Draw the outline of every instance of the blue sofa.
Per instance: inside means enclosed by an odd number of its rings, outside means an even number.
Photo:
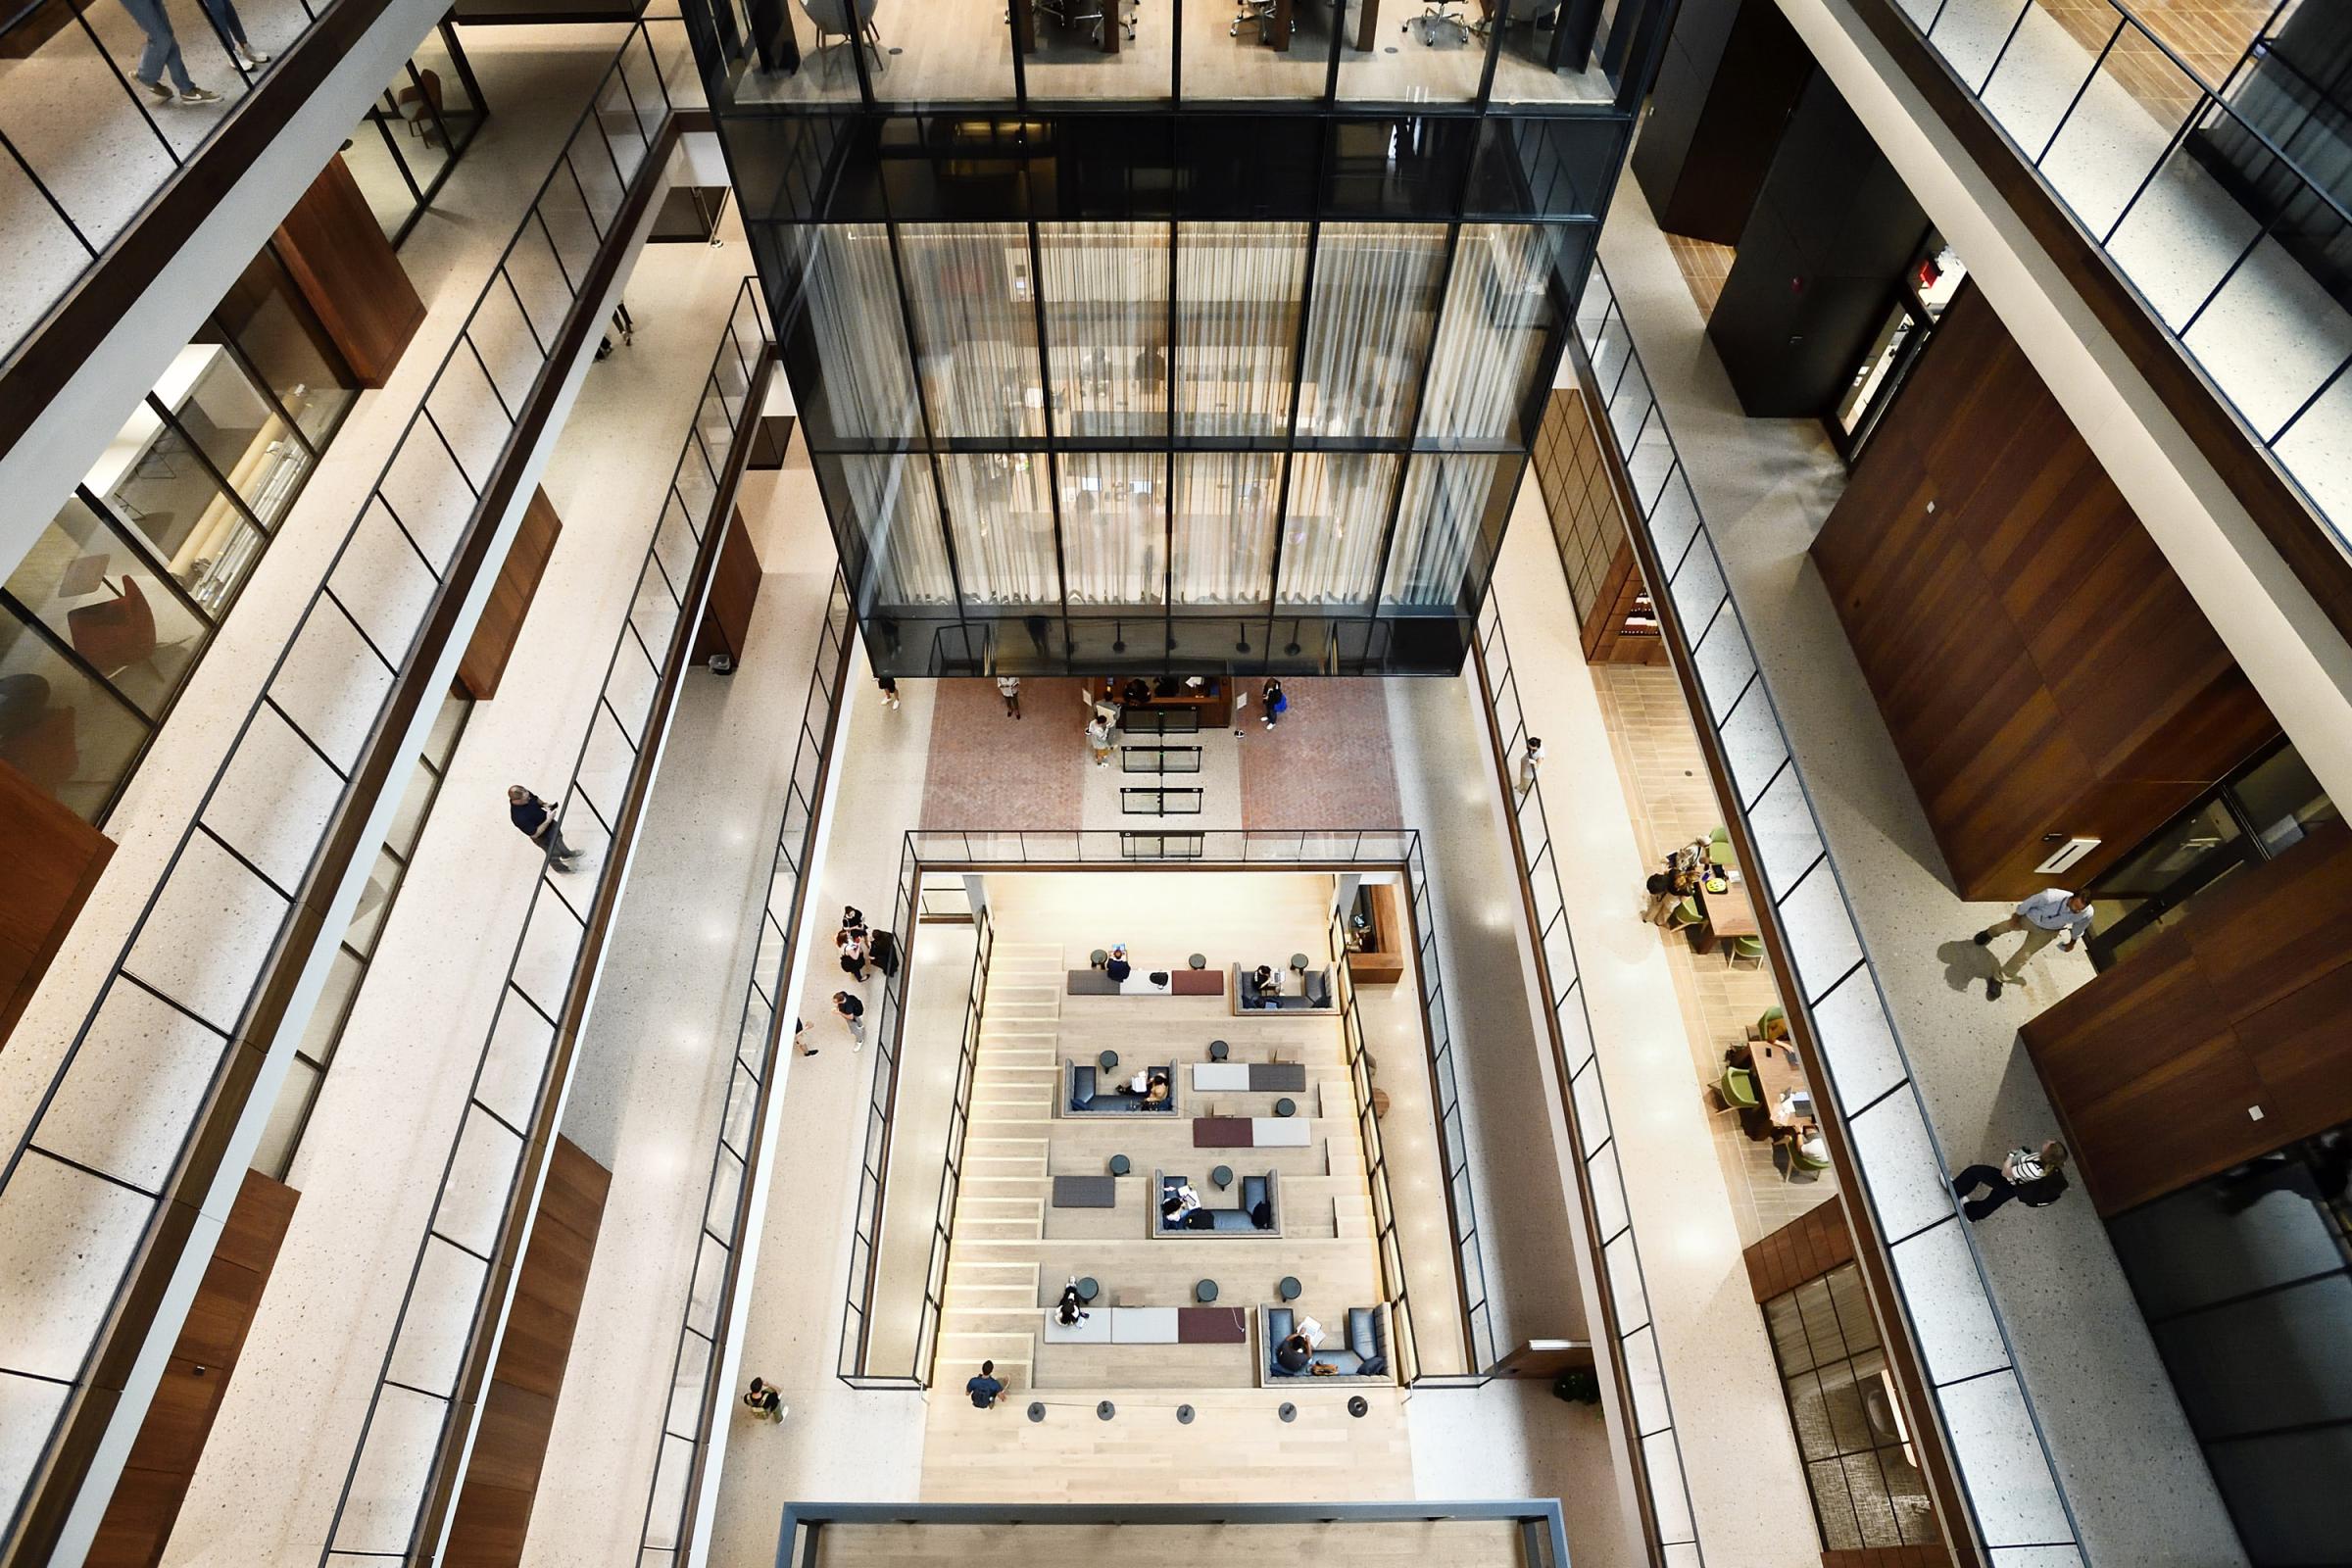
[[[1176,1062],[1147,1064],[1151,1071],[1165,1072],[1171,1089],[1167,1099],[1154,1105],[1127,1088],[1134,1071],[1123,1067],[1109,1075],[1110,1082],[1105,1085],[1096,1063],[1069,1062],[1063,1105],[1064,1115],[1162,1114],[1172,1117],[1177,1113],[1180,1091]]]
[[[1239,1204],[1229,1207],[1211,1205],[1220,1195],[1211,1187],[1194,1184],[1203,1202],[1188,1219],[1200,1215],[1209,1216],[1207,1225],[1169,1224],[1164,1215],[1164,1204],[1189,1178],[1183,1175],[1155,1172],[1158,1197],[1152,1209],[1152,1235],[1160,1237],[1264,1236],[1277,1237],[1282,1234],[1276,1176],[1272,1171],[1259,1175],[1241,1175],[1238,1182]],[[1252,1216],[1262,1202],[1266,1212],[1266,1223],[1259,1225]]]
[[[1318,1362],[1337,1368],[1335,1376],[1315,1377],[1310,1370],[1288,1372],[1275,1364],[1275,1348],[1294,1332],[1298,1312],[1290,1305],[1261,1306],[1260,1386],[1300,1382],[1321,1386],[1334,1383],[1395,1383],[1397,1377],[1389,1359],[1388,1310],[1385,1304],[1369,1307],[1350,1307],[1347,1311],[1343,1335],[1334,1336],[1335,1325],[1326,1323],[1324,1342],[1313,1353],[1309,1367]]]
[[[1237,964],[1233,967],[1234,1012],[1276,1010],[1321,1011],[1334,1009],[1330,970],[1326,968],[1308,970],[1302,975],[1300,993],[1280,994],[1279,988],[1285,976],[1278,975],[1273,988],[1261,993],[1252,978],[1254,971]]]

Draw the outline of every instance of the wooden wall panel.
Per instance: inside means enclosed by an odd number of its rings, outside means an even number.
[[[193,1303],[84,1562],[91,1568],[153,1568],[160,1560],[300,1197],[295,1190],[249,1169]]]
[[[443,1568],[511,1568],[519,1563],[612,1175],[569,1140],[559,1137],[552,1152],[528,1248],[516,1272],[514,1302],[496,1365],[483,1395],[479,1432],[457,1498]]]
[[[721,544],[702,620],[698,626],[690,662],[707,665],[714,655],[723,654],[740,663],[761,582],[761,567],[739,508],[732,511]]]
[[[1594,663],[1664,663],[1667,656],[1634,553],[1626,521],[1633,508],[1621,472],[1599,441],[1581,391],[1572,387],[1551,390],[1533,446],[1533,466],[1567,578],[1586,659]]]
[[[109,839],[4,760],[0,760],[0,887],[8,891],[0,900],[0,1044],[4,1042],[24,1009],[117,846]]]
[[[2184,906],[2180,919],[2089,983],[2026,1024],[2022,1036],[2074,1149],[2083,1185],[2102,1213],[2110,1215],[2352,1118],[2352,827],[2331,821],[2274,861],[2236,871]]]
[[[494,698],[563,526],[543,489],[535,488],[512,546],[496,579],[457,673],[457,684],[477,702]]]
[[[1759,1304],[1854,1259],[1851,1236],[1840,1199],[1835,1193],[1817,1206],[1743,1250],[1743,1259],[1751,1284],[1753,1298]]]
[[[339,152],[290,210],[275,234],[281,258],[362,386],[382,388],[425,316],[425,308]]]
[[[2019,899],[2051,880],[2032,870],[2063,837],[2098,837],[2103,845],[2069,874],[2076,886],[2091,879],[2277,733],[2277,724],[2156,546],[1983,298],[1970,286],[1956,298],[1811,550],[1960,892],[1969,899]]]

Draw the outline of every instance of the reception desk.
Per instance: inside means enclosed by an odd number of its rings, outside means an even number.
[[[1232,719],[1230,682],[1212,677],[1198,688],[1179,686],[1175,694],[1155,697],[1134,710],[1145,712],[1195,711],[1202,729],[1226,726]],[[1090,699],[1119,703],[1127,677],[1091,678],[1087,688]]]

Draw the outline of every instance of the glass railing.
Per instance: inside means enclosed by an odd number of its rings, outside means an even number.
[[[451,602],[485,570],[492,508],[509,509],[515,462],[538,440],[571,362],[551,357],[602,315],[603,299],[581,294],[626,205],[662,173],[654,151],[676,107],[701,100],[677,23],[632,27],[290,632],[71,1040],[45,1045],[17,1038],[0,1101],[24,1107],[0,1185],[0,1250],[49,1261],[0,1330],[0,1384],[22,1428],[48,1434],[14,1446],[29,1462],[0,1475],[20,1527],[22,1498],[89,1391],[105,1341],[146,1326],[116,1320],[123,1300],[155,1301],[170,1274],[188,1278],[204,1260],[149,1247],[175,1206],[227,1203],[270,1109],[257,1086],[274,1085],[335,946],[301,934],[341,928],[367,877],[359,847],[379,843],[401,792],[387,770],[414,760],[437,705],[415,688],[421,660],[449,655]],[[136,1115],[123,1114],[125,1066],[145,1081]]]
[[[1597,1305],[1619,1410],[1631,1439],[1628,1447],[1643,1500],[1643,1531],[1665,1561],[1703,1563],[1675,1419],[1624,1180],[1605,1081],[1594,1040],[1540,778],[1512,779],[1506,760],[1520,755],[1527,735],[1516,674],[1494,595],[1490,594],[1481,613],[1474,667],[1494,742],[1494,760],[1510,807],[1510,833],[1549,1017],[1546,1024],[1564,1078],[1562,1102],[1582,1175],[1584,1225],[1593,1249]]]
[[[532,1223],[531,1200],[553,1138],[547,1122],[562,1100],[589,993],[604,956],[603,921],[625,885],[630,828],[650,790],[732,500],[729,460],[760,415],[751,398],[770,347],[754,279],[744,280],[703,385],[565,788],[555,840],[599,855],[594,879],[575,879],[551,858],[544,862],[511,951],[500,998],[478,1048],[462,1119],[450,1142],[427,1227],[420,1238],[328,1535],[330,1552],[366,1555],[399,1551],[416,1538],[436,1470],[415,1471],[416,1454],[461,1452],[470,1443],[466,1368],[502,1316],[491,1295],[504,1288]]]
[[[1842,1127],[1861,1182],[1855,1193],[1886,1250],[1902,1314],[1976,1529],[1998,1562],[2030,1560],[2039,1568],[2082,1561],[2078,1531],[1981,1254],[1947,1179],[1948,1164],[1888,1006],[1723,565],[1605,273],[1596,262],[1575,315],[1576,340],[1599,430],[1621,455],[1640,513],[1635,520],[1658,568],[1649,578],[1663,628],[1704,694],[1691,717],[1728,761],[1726,801],[1755,851],[1749,882],[1765,895],[1759,910],[1778,933],[1798,986],[1783,999],[1813,1048],[1808,1076]]]
[[[2290,68],[2261,48],[2218,84],[2206,78],[2158,31],[2116,0],[1882,0],[1906,20],[2196,365],[2253,440],[2272,455],[2345,549],[2352,511],[2352,465],[2343,460],[2352,430],[2352,214],[2330,187],[2312,176],[2307,156],[2315,150],[2340,168],[2341,144],[2304,133],[2309,106],[2276,79]]]
[[[672,1381],[641,1534],[640,1555],[646,1564],[681,1561],[692,1528],[694,1502],[707,1478],[710,1435],[724,1405],[716,1375],[742,1274],[745,1232],[757,1183],[750,1175],[760,1164],[778,1064],[793,1035],[792,965],[803,924],[808,868],[816,848],[824,791],[850,661],[850,601],[847,585],[837,572],[825,607],[771,856],[761,915],[756,926],[724,1111],[712,1146],[694,1269],[677,1333]]]

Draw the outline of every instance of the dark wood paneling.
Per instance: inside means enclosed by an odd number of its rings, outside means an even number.
[[[2352,640],[2352,559],[2206,382],[2201,372],[2166,334],[2141,297],[2052,197],[1984,111],[1967,95],[1890,0],[1850,0],[1852,9],[1953,135],[1969,159],[2050,258],[2186,435],[2339,631]]]
[[[8,891],[0,900],[0,1042],[4,1042],[27,1004],[115,849],[115,843],[28,780],[12,765],[0,760],[0,886]]]
[[[2052,835],[2101,838],[2103,846],[2068,874],[2081,886],[2277,733],[2275,721],[2163,556],[1981,294],[1964,287],[1898,396],[1813,546],[1813,556],[1963,897],[2022,898],[2050,880],[2031,869],[2048,856]]]
[[[288,213],[275,235],[281,258],[359,382],[368,387],[382,388],[424,317],[426,309],[340,154],[334,156]]]
[[[1834,1194],[1819,1205],[1743,1250],[1743,1259],[1751,1284],[1753,1298],[1759,1304],[1854,1259],[1852,1238],[1840,1199]]]
[[[295,1190],[249,1170],[111,1499],[85,1562],[92,1568],[149,1568],[159,1563],[300,1196]]]
[[[2104,973],[2027,1024],[2025,1044],[2062,1121],[2084,1184],[2103,1215],[2133,1206],[2284,1145],[2352,1119],[2352,828],[2331,821],[2275,860],[2237,871],[2184,906],[2180,918]]]
[[[558,1137],[552,1151],[529,1245],[515,1278],[515,1297],[495,1367],[482,1398],[479,1427],[457,1500],[444,1568],[511,1568],[519,1562],[612,1175],[567,1139]]]
[[[562,522],[542,489],[535,489],[457,671],[457,684],[476,702],[494,698],[562,529]]]
[[[1856,1548],[1825,1549],[1821,1555],[1822,1568],[1949,1568],[1954,1559],[1951,1547],[1937,1544]]]
[[[740,664],[761,581],[761,567],[739,509],[732,508],[692,654],[692,662],[707,665],[714,654],[724,654]]]
[[[1816,68],[1804,44],[1773,0],[1684,0],[1661,58],[1660,71],[1629,165],[1663,230],[1735,245],[1756,201],[1789,116]]]

